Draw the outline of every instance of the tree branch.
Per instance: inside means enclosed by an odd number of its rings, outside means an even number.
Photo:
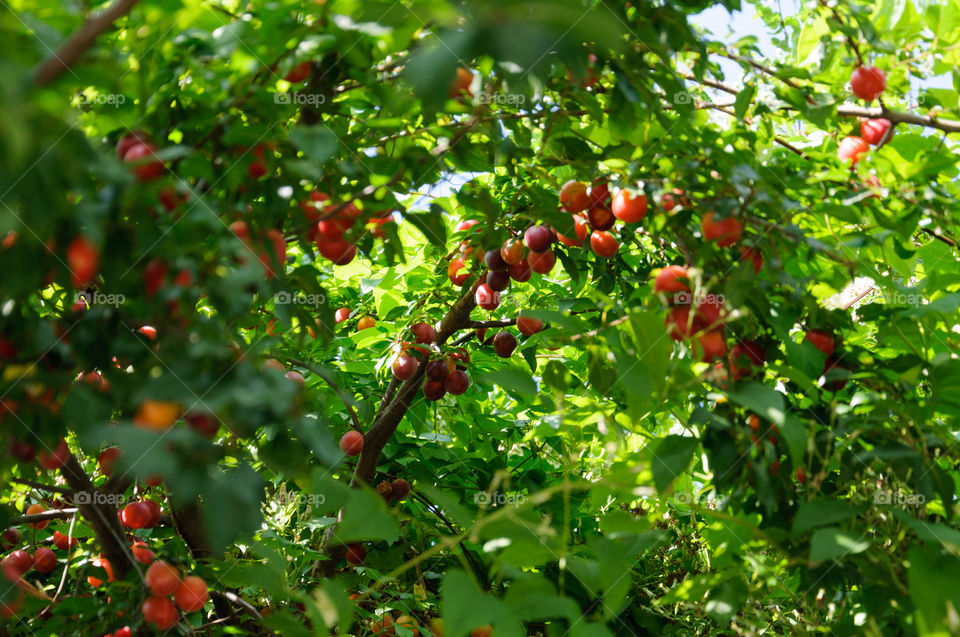
[[[421,364],[414,376],[400,385],[394,397],[385,409],[381,411],[365,435],[363,449],[358,460],[351,483],[353,485],[371,482],[376,472],[376,465],[384,446],[396,429],[411,404],[414,397],[420,389],[427,366]],[[470,313],[476,304],[475,297],[476,288],[480,285],[479,280],[453,305],[441,322],[436,338],[436,344],[441,347],[453,333],[468,326]]]
[[[11,482],[28,486],[38,490],[51,492],[69,496],[73,493],[70,489],[58,486],[48,485],[28,479],[18,478],[10,478]]]
[[[42,86],[50,83],[75,63],[93,44],[98,36],[109,29],[117,19],[129,13],[139,0],[120,0],[101,13],[91,17],[75,32],[66,41],[53,55],[42,62],[34,71],[33,76],[35,83]]]
[[[79,512],[79,508],[66,508],[64,509],[53,509],[34,514],[20,516],[10,520],[10,525],[17,525],[34,523],[59,519],[67,519],[73,517]]]
[[[84,494],[89,497],[77,498],[79,512],[92,528],[103,555],[109,562],[117,578],[121,579],[132,569],[140,571],[125,539],[125,533],[121,527],[116,506],[95,497],[100,493],[94,486],[75,456],[71,454],[67,462],[61,469],[61,474],[75,494]]]
[[[901,123],[917,125],[935,129],[950,133],[960,133],[960,122],[949,120],[942,120],[929,116],[925,116],[891,110],[885,107],[865,107],[844,104],[837,108],[837,114],[844,117],[877,118],[886,118],[894,125]]]

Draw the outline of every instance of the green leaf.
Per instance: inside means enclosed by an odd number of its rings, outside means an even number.
[[[786,416],[784,398],[782,394],[770,387],[755,382],[751,382],[735,391],[728,392],[729,399],[747,408],[763,418],[780,427],[784,425]]]
[[[447,240],[446,226],[443,219],[442,209],[435,204],[431,204],[429,213],[421,213],[407,212],[403,217],[412,223],[424,236],[429,242],[441,249],[445,249]]]
[[[842,521],[856,516],[863,509],[854,507],[845,502],[832,499],[820,499],[801,503],[792,527],[792,535],[797,536],[815,527],[827,525]]]
[[[663,492],[678,475],[686,470],[699,444],[697,438],[674,435],[669,435],[653,446],[650,452],[650,461],[655,485],[658,491]]]
[[[336,155],[340,148],[340,143],[336,135],[325,126],[297,126],[290,133],[290,140],[308,159],[322,165]]]
[[[809,559],[812,564],[818,564],[825,561],[841,559],[847,556],[863,552],[870,547],[870,541],[865,539],[866,535],[858,538],[842,531],[836,526],[817,530],[811,538]]]
[[[910,597],[916,608],[918,635],[943,635],[954,634],[957,609],[960,609],[960,590],[955,583],[960,580],[960,558],[946,554],[932,546],[914,546],[909,552],[909,569],[907,575]]]

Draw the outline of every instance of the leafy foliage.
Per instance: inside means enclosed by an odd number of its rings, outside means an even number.
[[[779,57],[770,61],[753,38],[719,42],[687,21],[711,3],[447,0],[131,4],[65,69],[71,35],[102,5],[58,7],[32,0],[0,12],[0,235],[4,283],[0,313],[0,428],[6,445],[0,526],[22,529],[21,547],[34,552],[56,531],[80,543],[58,551],[61,568],[4,585],[0,605],[9,634],[111,634],[126,623],[143,632],[144,566],[130,556],[129,543],[141,539],[162,559],[206,580],[213,603],[177,616],[178,630],[200,634],[376,634],[386,621],[397,634],[429,634],[561,635],[806,633],[956,635],[960,536],[956,523],[959,272],[956,173],[958,3],[816,3],[789,16],[757,3]],[[645,195],[649,208],[640,223],[618,223],[609,230],[620,249],[608,260],[585,247],[555,243],[553,270],[510,285],[493,312],[473,307],[486,268],[475,258],[541,223],[570,238],[577,229],[557,198],[570,179]],[[410,327],[420,321],[438,329],[428,357],[468,354],[466,393],[430,401],[421,392],[426,359],[410,381],[392,381],[391,365],[401,351],[416,352]],[[852,164],[836,157],[841,139],[860,133],[859,117],[890,118],[893,131]],[[125,502],[147,498],[163,503],[161,520],[149,529],[122,528],[114,517]],[[721,299],[718,321],[676,324],[697,334],[673,340],[663,322],[711,297]],[[863,106],[846,84],[860,64],[885,71],[883,100]],[[359,255],[335,267],[317,224],[347,220],[344,237]],[[133,164],[115,149],[122,140],[153,143],[154,156]],[[475,328],[518,336],[514,355],[504,358]],[[657,275],[667,265],[685,265],[684,291],[659,288]],[[343,454],[336,441],[351,428],[366,432],[357,458]],[[33,503],[57,511],[41,531],[20,517]],[[71,453],[51,470],[32,461],[54,453],[63,438]],[[729,247],[710,230],[735,220],[740,229]],[[545,330],[517,335],[519,313],[544,322]],[[109,477],[96,457],[113,446],[122,450]],[[448,267],[460,257],[469,276],[453,285]],[[928,79],[946,74],[954,88],[933,88]]]

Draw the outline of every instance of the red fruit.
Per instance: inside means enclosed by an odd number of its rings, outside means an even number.
[[[868,101],[871,101],[881,95],[885,89],[885,75],[883,71],[875,67],[857,67],[851,76],[850,83],[852,91],[858,98]]]
[[[822,352],[829,358],[833,353],[835,349],[835,342],[833,337],[828,332],[821,330],[808,330],[805,335],[805,340],[809,342]]]
[[[391,497],[395,500],[401,500],[405,499],[411,490],[410,482],[402,478],[399,478],[392,481],[391,486]]]
[[[672,211],[676,204],[674,197],[671,193],[666,193],[661,196],[660,203],[662,209],[666,212]]]
[[[311,61],[305,61],[294,66],[284,77],[284,80],[292,84],[299,83],[305,80],[309,76],[311,68]]]
[[[187,269],[183,269],[178,273],[174,279],[174,284],[180,287],[186,287],[190,285],[192,281],[192,276],[191,272]]]
[[[488,285],[484,283],[477,288],[475,295],[476,302],[479,307],[488,311],[493,311],[500,305],[500,293],[494,290]]]
[[[33,557],[26,550],[15,550],[5,557],[0,561],[5,575],[12,575],[16,578],[21,576],[28,572],[33,566]]]
[[[674,293],[684,292],[689,293],[690,288],[685,281],[687,280],[687,273],[684,267],[677,265],[670,265],[661,269],[655,279],[654,288],[655,292]]]
[[[796,472],[796,476],[797,480],[800,484],[805,484],[807,480],[805,473],[802,467],[798,467]]]
[[[356,246],[343,240],[330,240],[321,235],[317,237],[316,244],[321,255],[334,263],[341,266],[349,264],[356,257]]]
[[[508,271],[492,270],[487,273],[485,280],[487,285],[496,292],[500,292],[505,290],[509,287],[510,281],[510,276]]]
[[[702,335],[697,339],[701,350],[701,359],[704,361],[709,361],[713,359],[722,357],[726,352],[726,343],[722,330],[715,330]]]
[[[299,207],[304,211],[304,216],[308,222],[317,222],[321,215],[321,204],[330,200],[329,195],[321,191],[313,190],[308,193],[308,197],[309,201],[303,201],[299,202]]]
[[[98,466],[101,474],[108,477],[112,474],[115,463],[121,454],[121,450],[117,447],[110,447],[101,452],[98,456]]]
[[[589,192],[590,203],[591,207],[602,206],[604,203],[610,196],[608,184],[605,182],[598,182],[591,185]]]
[[[74,547],[78,544],[78,540],[75,538],[70,538],[66,535],[63,534],[58,531],[55,531],[52,537],[53,544],[60,550],[68,550]]]
[[[189,427],[201,435],[209,439],[214,438],[219,430],[220,424],[216,416],[209,412],[196,410],[191,411],[184,415],[184,420]]]
[[[527,247],[531,252],[540,253],[547,251],[552,243],[553,237],[551,230],[547,226],[537,225],[527,229],[524,234],[524,241]]]
[[[51,470],[56,470],[61,468],[66,465],[70,457],[70,451],[65,441],[62,438],[52,453],[47,453],[45,450],[37,454],[37,461],[43,468]]]
[[[426,344],[432,344],[436,339],[436,331],[432,326],[424,322],[419,322],[410,327],[417,343]]]
[[[150,476],[144,479],[144,483],[146,486],[153,487],[158,486],[162,484],[164,479],[162,475],[153,475],[155,476]]]
[[[580,215],[573,215],[572,219],[575,239],[557,233],[557,237],[562,244],[573,247],[578,247],[583,245],[589,231],[587,221]]]
[[[209,595],[206,583],[202,578],[195,576],[187,576],[182,581],[180,585],[175,592],[174,597],[177,606],[184,612],[194,612],[201,609],[207,601]]]
[[[889,119],[882,118],[864,120],[861,123],[861,135],[863,140],[872,145],[878,145],[892,125]]]
[[[168,212],[172,212],[178,208],[186,199],[186,195],[180,195],[173,187],[167,186],[159,190],[158,199],[160,202]]]
[[[619,244],[612,234],[604,231],[596,230],[591,234],[591,249],[599,256],[605,258],[609,258],[615,255],[619,248]]]
[[[571,179],[562,186],[560,194],[560,202],[562,207],[569,213],[578,213],[584,211],[590,206],[591,200],[587,192],[587,187],[585,183]]]
[[[116,631],[112,637],[132,637],[132,632],[129,626],[124,626]]]
[[[626,189],[621,189],[613,199],[611,210],[614,216],[618,219],[627,223],[634,223],[638,222],[646,215],[648,206],[646,195],[641,193],[634,196]]]
[[[471,85],[474,77],[472,72],[468,69],[459,66],[456,71],[456,75],[448,90],[448,97],[452,98],[461,98],[464,94],[468,97],[472,97]]]
[[[234,221],[227,227],[235,236],[245,243],[249,243],[250,239],[249,227],[245,221]]]
[[[166,263],[158,259],[153,259],[145,267],[143,275],[145,292],[147,298],[152,298],[163,285],[168,271],[168,267]]]
[[[851,167],[856,164],[864,153],[868,152],[869,148],[867,143],[862,138],[854,136],[848,136],[841,141],[838,147],[838,157],[842,160],[849,160]]]
[[[151,158],[155,158],[155,147],[151,144],[135,144],[124,154],[123,161],[127,163],[137,162],[131,169],[139,181],[147,181],[156,179],[162,177],[164,173],[164,165],[160,160],[152,161],[143,161]]]
[[[153,528],[159,523],[162,512],[160,505],[156,501],[149,499],[145,499],[141,502],[150,510],[150,518],[144,528]]]
[[[419,361],[414,357],[408,354],[402,353],[396,357],[392,365],[393,376],[402,381],[413,377],[416,373],[419,367]]]
[[[259,179],[265,176],[268,172],[265,164],[261,161],[257,160],[249,164],[247,170],[248,176],[253,179]]]
[[[138,328],[137,332],[143,335],[150,340],[155,340],[156,338],[157,332],[156,328],[148,325]]]
[[[759,274],[763,264],[763,259],[762,255],[758,249],[749,247],[740,246],[741,261],[752,261],[753,266],[756,274]]]
[[[154,560],[155,556],[154,552],[150,550],[147,544],[141,541],[136,541],[131,547],[131,551],[135,559],[142,564],[147,565],[151,563]]]
[[[316,226],[317,232],[317,236],[321,236],[326,239],[332,241],[336,241],[342,239],[343,235],[351,226],[349,222],[340,218],[329,218],[318,221]]]
[[[449,358],[455,365],[462,366],[466,366],[470,364],[470,357],[468,352],[463,348],[459,348],[449,354]]]
[[[92,561],[92,566],[103,569],[106,573],[108,582],[112,582],[115,580],[111,565],[108,560],[100,556]],[[95,588],[99,587],[104,583],[103,580],[93,576],[88,576],[87,580],[90,585]]]
[[[460,286],[469,278],[469,272],[466,270],[464,260],[458,257],[451,260],[448,266],[448,277],[453,284]]]
[[[144,601],[141,607],[141,611],[145,622],[154,624],[157,630],[162,631],[166,631],[175,625],[178,620],[178,612],[172,601],[166,597],[154,596]]]
[[[429,401],[438,401],[446,395],[445,380],[434,380],[428,379],[424,381],[423,390],[424,398]]]
[[[521,334],[529,336],[542,330],[543,324],[542,320],[537,319],[530,317],[521,316],[517,318],[516,325]]]
[[[152,515],[150,507],[140,502],[135,502],[126,505],[120,513],[120,518],[122,523],[129,528],[134,529],[144,529],[151,519]]]
[[[376,318],[369,316],[364,316],[359,319],[357,323],[357,331],[361,331],[367,329],[375,327],[376,323]]]
[[[733,217],[717,220],[712,210],[703,217],[701,228],[705,240],[711,241],[715,241],[719,247],[725,247],[733,244],[740,238],[742,231],[742,225]]]
[[[484,262],[487,268],[492,271],[505,271],[509,265],[503,258],[500,253],[500,250],[488,250],[484,256]]]
[[[359,431],[351,430],[344,433],[339,442],[339,446],[344,453],[349,456],[355,456],[361,453],[364,441],[363,436]]]
[[[426,370],[426,375],[430,380],[443,381],[455,368],[452,364],[452,362],[447,360],[436,360],[428,363]]]
[[[511,278],[515,281],[522,283],[528,281],[532,275],[532,271],[530,265],[525,260],[523,263],[510,266],[508,272]]]
[[[346,559],[348,563],[355,566],[363,564],[366,554],[366,549],[362,544],[357,543],[353,544],[347,544]]]
[[[465,372],[461,370],[455,370],[447,376],[444,382],[445,391],[453,395],[461,395],[466,391],[469,385],[469,380]]]
[[[350,309],[346,307],[340,307],[335,312],[335,322],[339,324],[340,323],[347,320],[350,315]]]
[[[690,319],[690,306],[682,305],[671,308],[667,314],[665,323],[668,333],[674,340],[679,341],[689,338],[695,330],[693,323]]]
[[[533,271],[542,274],[547,274],[552,270],[556,262],[556,257],[552,250],[544,252],[531,252],[528,256],[527,260],[530,267]]]
[[[601,206],[594,206],[587,212],[587,219],[591,227],[595,230],[608,230],[614,226],[616,219],[610,210]]]
[[[12,527],[5,530],[0,535],[0,548],[7,549],[19,545],[22,540],[22,533],[17,529]],[[54,536],[56,544],[56,537],[57,533],[55,532]]]
[[[292,370],[285,373],[285,378],[298,385],[299,389],[305,388],[306,383],[302,373]]]
[[[115,150],[117,159],[123,160],[126,154],[133,146],[150,143],[147,134],[140,131],[135,131],[126,134],[118,140]]]
[[[165,561],[159,560],[152,563],[145,573],[145,583],[154,595],[161,596],[171,595],[177,589],[180,584],[180,577],[177,569]]]
[[[494,349],[497,355],[503,358],[508,358],[511,356],[517,345],[517,340],[510,332],[500,332],[495,335],[493,341]]]
[[[523,242],[519,240],[513,239],[505,242],[500,250],[501,259],[505,262],[507,266],[516,265],[524,261],[526,250]],[[505,266],[503,269],[507,269]]]
[[[58,561],[56,554],[51,549],[43,547],[36,550],[33,557],[33,569],[42,574],[48,574],[56,568]]]
[[[66,248],[66,256],[67,264],[71,272],[71,281],[74,287],[84,286],[92,282],[97,275],[99,263],[99,254],[93,243],[83,235],[77,235]]]
[[[722,326],[724,317],[724,311],[722,298],[716,295],[710,294],[698,300],[695,317],[698,325],[702,329],[713,328]]]
[[[760,344],[754,340],[746,340],[738,343],[730,350],[729,357],[729,361],[731,370],[734,380],[749,376],[753,373],[755,367],[761,367],[765,362],[765,352]]]

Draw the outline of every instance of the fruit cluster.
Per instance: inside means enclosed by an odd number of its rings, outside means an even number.
[[[879,145],[887,138],[891,127],[891,121],[885,118],[872,118],[861,121],[861,136],[848,136],[841,141],[838,148],[838,154],[839,158],[850,163],[851,169],[863,155],[869,151],[869,145]],[[858,67],[852,74],[850,82],[852,91],[857,97],[869,102],[880,97],[886,88],[886,81],[884,72],[874,67]]]

